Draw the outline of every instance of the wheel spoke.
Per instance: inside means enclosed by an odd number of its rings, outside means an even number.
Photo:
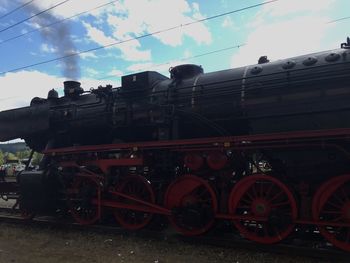
[[[281,182],[274,177],[263,175],[247,176],[237,183],[231,192],[229,202],[229,212],[233,215],[238,215],[268,218],[272,216],[277,223],[278,227],[269,224],[269,222],[263,221],[255,221],[255,223],[251,220],[233,220],[233,223],[243,236],[251,240],[261,243],[269,244],[278,242],[289,235],[294,230],[294,225],[286,223],[286,217],[289,216],[291,223],[297,216],[297,211],[296,202],[290,190]]]
[[[280,190],[280,191],[268,200],[271,202],[278,198],[279,197],[283,194],[283,190]]]
[[[318,198],[314,198],[313,204],[313,216],[314,220],[318,220],[326,222],[335,222],[348,223],[349,226],[335,227],[330,224],[326,226],[322,225],[318,226],[320,233],[331,243],[335,246],[344,250],[350,251],[350,221],[349,215],[350,209],[350,204],[349,197],[346,191],[350,185],[350,175],[343,175],[331,179],[325,183],[315,195]]]
[[[154,193],[147,180],[141,176],[129,176],[122,181],[117,188],[117,191],[134,198],[142,200],[151,203],[155,203],[155,198]],[[150,222],[152,218],[152,214],[147,212],[137,211],[132,210],[128,209],[115,209],[114,216],[119,223],[126,229],[135,230],[140,229],[146,226]],[[116,197],[117,201],[126,203],[127,204],[138,204],[138,203],[127,198],[120,197]]]
[[[284,206],[290,206],[290,202],[289,201],[285,201],[285,202],[276,203],[272,204],[273,209],[274,208]]]
[[[329,199],[327,202],[327,205],[330,205],[336,208],[341,209],[341,205],[338,205],[333,202],[332,203]]]
[[[253,193],[255,198],[258,197],[258,194],[255,186],[257,185],[255,184],[254,183],[251,187]]]
[[[68,201],[68,205],[70,208],[71,213],[74,219],[80,224],[86,225],[95,223],[99,219],[98,206],[92,204],[92,200],[97,197],[97,194],[99,190],[99,186],[92,178],[88,177],[77,176],[74,180],[72,184],[72,191],[67,191],[68,196],[67,197]]]
[[[169,217],[170,223],[181,233],[187,235],[198,235],[207,231],[212,225],[215,219],[214,215],[217,210],[217,200],[214,191],[206,181],[194,175],[185,175],[180,177],[169,186],[164,198],[166,207],[174,211],[173,215]],[[191,191],[184,192],[183,189],[194,189]]]

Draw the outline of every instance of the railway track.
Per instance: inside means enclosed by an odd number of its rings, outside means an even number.
[[[91,231],[99,233],[120,234],[127,236],[159,240],[165,240],[168,242],[182,242],[199,245],[198,244],[218,247],[253,250],[257,252],[307,257],[326,261],[339,262],[349,262],[349,253],[336,249],[326,244],[323,240],[323,246],[321,239],[319,242],[308,240],[289,240],[289,243],[283,243],[272,245],[265,245],[259,244],[242,239],[240,236],[232,234],[224,234],[224,231],[219,232],[215,231],[210,231],[207,235],[190,237],[181,235],[168,228],[162,231],[158,229],[146,229],[133,232],[124,229],[120,227],[109,224],[101,224],[85,226],[75,223],[69,218],[58,219],[54,217],[46,216],[40,216],[30,220],[23,219],[18,211],[10,208],[0,208],[0,222],[5,223],[23,225],[28,225],[33,227],[37,227],[64,228],[73,231]]]

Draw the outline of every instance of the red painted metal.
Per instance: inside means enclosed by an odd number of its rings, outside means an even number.
[[[346,175],[342,175],[340,176],[332,177],[332,178],[326,181],[322,184],[318,188],[316,192],[313,197],[312,204],[312,214],[317,214],[319,211],[321,207],[320,208],[320,203],[325,201],[324,197],[324,193],[330,190],[334,189],[334,187],[337,187],[338,183],[339,182],[343,180],[343,178],[345,178],[348,176]]]
[[[313,217],[315,221],[327,221],[329,222],[350,224],[350,174],[334,178],[325,183],[321,188],[322,188],[316,195],[314,199]],[[321,234],[330,242],[335,246],[344,250],[350,251],[350,226],[319,225],[318,227]]]
[[[265,175],[254,175],[244,178],[237,183],[232,191],[228,200],[228,206],[229,214],[217,213],[218,206],[215,192],[207,181],[193,175],[185,175],[172,182],[168,188],[164,200],[165,207],[157,206],[151,198],[145,200],[138,191],[127,189],[122,183],[114,190],[110,190],[106,192],[112,200],[101,200],[100,192],[92,199],[92,203],[97,207],[97,213],[101,214],[101,206],[115,209],[117,213],[124,210],[124,219],[121,224],[130,229],[138,229],[148,224],[148,216],[154,214],[163,214],[168,216],[171,223],[179,232],[188,235],[195,235],[203,233],[211,227],[215,219],[221,219],[232,220],[242,235],[249,239],[259,242],[268,244],[277,242],[285,238],[294,229],[294,224],[317,225],[324,236],[338,247],[350,250],[350,246],[346,240],[342,240],[334,231],[341,228],[348,229],[350,238],[350,203],[344,201],[341,208],[332,212],[340,213],[344,219],[338,222],[329,216],[325,217],[330,201],[335,198],[347,183],[338,177],[331,179],[320,187],[313,197],[312,208],[313,221],[310,219],[309,204],[304,205],[301,209],[301,217],[297,219],[297,207],[296,202],[290,190],[280,181],[273,177]],[[98,166],[104,174],[108,173],[111,167],[147,165],[147,156],[152,156],[152,150],[162,150],[176,152],[184,156],[184,165],[193,171],[197,171],[204,167],[203,156],[207,155],[206,160],[208,167],[218,171],[224,168],[228,161],[225,152],[232,150],[295,148],[325,147],[338,150],[350,158],[350,153],[337,142],[350,139],[350,129],[335,129],[329,130],[303,131],[267,134],[193,139],[165,141],[155,141],[72,147],[45,151],[45,154],[56,157],[58,161],[71,158],[78,161],[64,161],[60,163],[79,167],[81,172],[82,166]],[[212,217],[205,218],[196,225],[190,224],[180,218],[186,209],[195,214],[196,210],[192,208],[205,201],[199,193],[201,190],[208,200],[206,204],[212,210]],[[117,159],[105,159],[103,152],[116,153]],[[309,192],[301,193],[301,202],[309,199]],[[101,180],[103,176],[91,173],[85,176]],[[287,221],[274,224],[276,220],[284,221],[280,214],[281,210]],[[136,214],[145,216],[139,216],[140,222],[132,221]],[[78,189],[75,189],[71,194],[76,196]],[[145,186],[146,192],[149,187]]]
[[[237,216],[252,217],[244,220],[232,220],[235,226],[245,238],[261,243],[270,244],[278,242],[287,237],[294,230],[294,222],[297,217],[297,207],[295,199],[289,189],[282,182],[275,178],[267,175],[258,174],[246,177],[237,183],[231,192],[229,199],[229,213]],[[257,220],[257,217],[269,218],[267,222]],[[284,221],[290,218],[290,222]]]
[[[127,194],[113,190],[109,190],[108,192],[113,195],[122,197],[127,200],[129,200],[136,204],[140,204],[143,206],[135,206],[138,211],[142,211],[155,213],[167,215],[171,215],[171,214],[170,210],[158,205],[143,200]],[[127,204],[126,203],[127,207],[123,204],[120,202],[118,202],[112,201],[116,203],[113,206],[110,202],[111,207],[117,207],[128,208],[132,209],[134,206],[133,204]],[[143,208],[148,210],[140,210],[140,207],[145,207]]]
[[[50,149],[43,152],[53,156],[59,155],[88,152],[100,152],[107,151],[111,152],[115,151],[128,150],[132,151],[135,149],[141,150],[148,149],[160,149],[164,148],[169,149],[174,148],[183,149],[189,146],[205,147],[210,145],[215,149],[222,149],[248,145],[252,143],[276,143],[285,144],[296,143],[305,140],[309,141],[316,140],[325,140],[346,139],[350,138],[350,128],[346,128],[342,129],[319,130],[307,131],[299,131],[279,133],[251,135],[241,136],[219,137],[181,140],[163,141],[154,141],[134,143],[107,144],[105,145],[77,146],[58,149]]]
[[[223,168],[224,168],[228,161],[227,155],[225,153],[217,151],[213,151],[208,153],[206,160],[209,167],[214,170],[219,170]]]
[[[149,205],[140,205],[135,203],[129,204],[127,203],[114,200],[110,200],[102,199],[100,203],[102,207],[107,208],[114,208],[132,210],[146,213],[159,214],[161,215],[170,216],[171,214],[170,210],[166,209],[162,207],[156,208],[152,207]],[[97,199],[93,199],[92,203],[97,204],[99,203]]]
[[[169,216],[169,220],[176,230],[185,235],[198,235],[208,231],[215,221],[215,215],[217,212],[218,208],[216,195],[214,191],[207,181],[196,176],[192,175],[183,175],[169,185],[164,200],[165,207],[174,211],[173,215]],[[190,209],[194,210],[202,208],[209,209],[212,214],[205,218],[201,218],[198,223],[189,225],[183,218],[181,214],[181,210]]]
[[[116,196],[117,194],[116,200],[122,203],[131,204],[138,204],[137,200],[142,200],[143,205],[150,203],[151,204],[155,204],[155,196],[150,184],[144,177],[138,175],[136,176],[130,176],[125,178],[117,187]],[[153,216],[153,213],[146,212],[142,211],[137,211],[134,209],[116,209],[113,214],[115,218],[119,223],[122,226],[127,229],[133,230],[137,230],[142,228],[146,226],[151,220]],[[127,198],[130,196],[136,198]]]
[[[75,167],[79,168],[82,166],[95,166],[100,168],[103,173],[107,173],[108,171],[111,167],[130,166],[142,166],[144,163],[143,158],[123,158],[119,159],[109,159],[89,160],[83,160],[79,161],[79,165],[77,161],[63,161],[58,164],[63,167]]]
[[[201,153],[195,153],[191,152],[193,153],[187,153],[184,158],[184,165],[194,171],[196,171],[200,169],[203,166],[204,162],[203,158],[201,155]]]
[[[350,227],[350,222],[346,223],[330,221],[311,220],[310,220],[295,220],[294,222],[295,224],[304,225],[322,226],[339,227]]]
[[[106,159],[96,160],[86,161],[82,163],[87,164],[99,167],[104,173],[107,173],[108,171],[111,167],[130,166],[142,166],[144,163],[142,158],[124,158],[120,159]]]
[[[68,204],[71,214],[76,221],[80,224],[84,225],[88,225],[96,223],[101,217],[101,188],[99,183],[96,179],[89,176],[76,176],[67,194]],[[98,200],[97,204],[93,202],[94,198]]]

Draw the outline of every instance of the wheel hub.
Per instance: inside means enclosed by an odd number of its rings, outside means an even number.
[[[268,201],[264,199],[258,198],[259,199],[255,199],[252,203],[251,208],[252,213],[257,216],[268,216],[271,210],[271,207]]]

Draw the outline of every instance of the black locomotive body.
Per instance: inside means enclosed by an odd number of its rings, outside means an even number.
[[[181,65],[171,69],[171,79],[156,72],[148,71],[122,77],[122,86],[114,89],[110,86],[100,87],[87,94],[82,94],[80,83],[72,81],[65,82],[65,95],[61,98],[50,93],[47,99],[34,98],[29,107],[2,112],[0,116],[0,140],[4,141],[16,138],[23,138],[33,148],[40,150],[52,139],[57,147],[73,145],[86,145],[108,143],[115,141],[129,142],[168,139],[179,139],[267,133],[302,130],[315,130],[348,127],[346,120],[349,114],[348,103],[349,89],[348,91],[350,51],[343,48],[283,60],[204,74],[201,67],[194,65]]]
[[[79,223],[86,224],[93,223],[100,219],[105,207],[110,211],[121,225],[130,229],[138,229],[147,225],[154,214],[164,214],[182,234],[196,235],[206,232],[217,219],[231,220],[240,233],[247,238],[262,243],[276,243],[294,231],[296,224],[304,225],[305,232],[312,232],[317,228],[332,244],[350,251],[350,202],[350,182],[349,178],[350,166],[350,108],[348,102],[350,98],[350,41],[339,49],[270,62],[262,56],[260,64],[204,74],[202,67],[190,64],[177,66],[170,70],[170,78],[153,71],[149,71],[123,76],[121,87],[101,86],[88,92],[83,91],[78,81],[64,82],[64,96],[59,97],[56,91],[51,90],[46,99],[34,97],[29,107],[0,112],[0,142],[22,137],[30,147],[45,154],[39,171],[24,171],[19,178],[20,204],[22,210],[31,215],[35,212],[68,210]],[[335,208],[329,208],[337,201]]]

